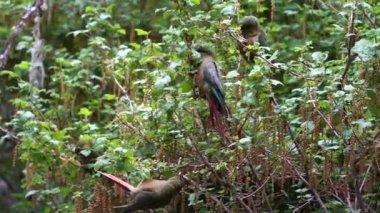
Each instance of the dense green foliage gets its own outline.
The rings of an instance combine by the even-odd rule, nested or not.
[[[340,1],[218,1],[183,0],[167,1],[123,1],[119,0],[99,1],[52,1],[43,16],[42,37],[45,41],[44,64],[47,75],[44,89],[32,88],[28,81],[28,71],[31,65],[30,52],[33,45],[31,21],[17,41],[6,70],[0,71],[2,93],[7,94],[14,109],[11,120],[0,120],[2,126],[15,132],[21,141],[18,147],[19,164],[24,166],[23,193],[11,210],[21,211],[32,207],[42,212],[95,212],[94,206],[102,206],[96,211],[109,212],[109,206],[127,203],[118,201],[119,196],[94,170],[117,174],[134,183],[146,178],[167,178],[180,172],[185,173],[192,181],[168,209],[186,212],[201,211],[263,212],[322,211],[324,207],[332,211],[380,211],[380,171],[378,153],[380,137],[374,138],[380,128],[380,54],[379,47],[380,31],[376,24],[380,17],[380,4],[375,0],[350,2]],[[196,67],[191,63],[197,55],[193,48],[198,43],[206,43],[214,49],[217,63],[222,68],[227,103],[232,113],[228,133],[231,144],[227,147],[222,144],[220,136],[210,127],[206,102],[194,96],[191,73]],[[246,15],[256,15],[267,34],[270,48],[260,48],[259,52],[280,68],[275,69],[262,59],[256,58],[256,64],[247,63],[239,54],[233,32],[239,33],[239,20]],[[1,1],[0,44],[4,43],[30,1]],[[12,168],[0,164],[2,174]],[[21,199],[27,193],[32,202]]]

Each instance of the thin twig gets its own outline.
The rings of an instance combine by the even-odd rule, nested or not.
[[[113,78],[116,84],[122,92],[124,96],[125,95],[127,94],[127,90],[125,89],[124,88],[119,82],[114,75]]]
[[[370,24],[372,28],[376,29],[377,27],[376,22],[375,24],[375,20],[372,20],[369,16],[365,9],[361,6],[357,7],[362,11],[364,16],[368,21]]]
[[[213,201],[220,204],[224,211],[228,213],[231,213],[231,210],[227,208],[224,204],[217,199],[215,195],[212,195],[210,196]]]
[[[236,126],[236,130],[239,137],[243,136],[242,135],[243,132],[245,138],[247,135],[244,131],[243,129],[246,123],[250,117],[252,115],[251,110],[248,110],[244,119],[240,126],[239,127],[239,122]]]
[[[113,78],[115,82],[118,87],[122,92],[123,96],[127,98],[127,101],[129,105],[130,109],[132,113],[133,114],[134,114],[134,110],[132,105],[131,100],[128,94],[128,90],[123,87],[116,78],[114,75]]]
[[[370,165],[369,166],[367,169],[366,173],[360,186],[360,190],[361,192],[363,188],[366,181],[366,180],[371,168],[372,168],[372,164]]]
[[[291,212],[294,213],[298,211],[304,207],[305,206],[312,201],[312,198],[311,198],[306,201],[306,202],[299,206],[295,209]]]
[[[253,192],[248,195],[247,195],[241,198],[244,199],[245,199],[249,197],[254,195],[262,189],[270,179],[271,177],[272,179],[272,175],[276,172],[278,168],[276,167],[272,173],[268,176],[264,182],[265,183],[262,183],[260,187],[259,187]]]
[[[270,178],[271,178],[278,168],[279,167],[276,167],[273,172],[269,175],[261,186],[252,193],[251,193],[248,195],[241,198],[243,199],[247,199],[245,198],[251,197],[259,191],[266,185]],[[273,213],[273,211],[270,204],[267,194],[265,190],[263,190],[262,193],[264,197],[265,202],[267,205],[268,209],[270,213]],[[259,181],[259,178],[253,167],[253,165],[248,160],[248,163],[250,167],[254,177]],[[254,208],[254,205],[253,206]]]
[[[248,205],[245,204],[242,200],[242,198],[238,197],[236,197],[237,201],[243,206],[246,211],[244,212],[251,212],[249,213],[253,212]]]
[[[316,200],[319,204],[323,212],[328,213],[328,211],[319,194],[317,190],[313,187],[311,185],[300,173],[292,164],[288,159],[284,158],[283,158],[288,164],[292,166],[294,171],[295,171],[297,175],[305,184],[311,191],[313,194]]]

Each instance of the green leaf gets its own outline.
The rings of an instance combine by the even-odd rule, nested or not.
[[[170,84],[171,78],[169,75],[165,75],[167,76],[163,76],[157,79],[154,86],[159,89],[161,89],[167,85],[169,82]]]
[[[355,89],[356,88],[351,85],[347,84],[346,86],[345,84],[343,89],[346,91],[351,91]]]
[[[119,29],[116,31],[123,35],[126,35],[126,30],[124,29]]]
[[[70,32],[66,35],[73,35],[75,37],[81,34],[85,34],[89,32],[89,30],[77,30],[75,31]]]
[[[231,70],[233,71],[228,72],[226,76],[226,78],[234,78],[240,75],[239,74],[236,70]]]
[[[279,81],[274,79],[270,79],[271,85],[277,86],[278,85],[284,86],[284,84],[283,83]]]
[[[149,32],[145,31],[141,29],[136,28],[135,30],[138,36],[145,36],[149,35]]]
[[[326,151],[331,150],[339,150],[340,146],[335,142],[326,140],[320,140],[319,142],[318,140],[318,145],[324,150]]]
[[[235,14],[234,6],[232,5],[228,5],[222,9],[221,12],[223,15],[231,16]]]
[[[27,101],[20,99],[13,99],[12,102],[15,106],[21,108],[25,108],[29,106],[29,103]]]
[[[111,18],[111,15],[107,13],[101,13],[99,16],[99,17],[101,20],[105,20]]]
[[[243,145],[248,145],[252,144],[252,137],[244,137],[246,138],[241,138],[239,141],[240,144]]]
[[[86,117],[93,115],[92,114],[92,110],[91,112],[88,108],[84,107],[82,108],[81,108],[78,114],[79,115]]]
[[[201,1],[199,0],[191,0],[191,2],[195,5],[199,5]]]
[[[308,131],[306,132],[312,132],[314,130],[315,126],[314,122],[312,121],[306,121],[300,125]]]
[[[376,48],[374,44],[370,41],[365,39],[361,39],[360,41],[356,42],[352,50],[353,53],[357,53],[360,59],[365,62],[370,60],[373,59],[376,53]]]
[[[85,157],[87,157],[91,154],[91,150],[85,149],[86,150],[81,150],[80,153],[82,155]]]
[[[38,193],[40,191],[38,190],[30,190],[25,194],[25,198],[29,198],[34,195]]]
[[[84,134],[80,136],[80,141],[84,142],[88,142],[92,140],[92,136],[88,134]]]
[[[92,6],[87,6],[85,9],[85,13],[90,13],[96,11],[96,7]]]
[[[369,112],[371,113],[373,117],[380,117],[380,108],[376,105],[369,105],[368,108]]]
[[[328,55],[327,53],[321,52],[313,52],[312,55],[312,59],[316,62],[321,63],[325,61],[327,59]]]
[[[56,188],[52,188],[47,190],[43,190],[42,193],[45,194],[52,195],[60,193],[60,191],[61,191],[59,187],[54,187]]]
[[[22,61],[22,62],[15,66],[15,68],[17,68],[23,71],[28,71],[30,68],[30,62],[26,61]]]
[[[147,81],[147,79],[140,79],[142,80],[137,80],[134,82],[132,83],[135,85],[145,84]]]
[[[329,101],[327,100],[320,100],[319,102],[319,106],[323,109],[330,109],[331,107],[331,105]]]
[[[27,121],[25,120],[30,120],[34,118],[35,117],[33,113],[29,111],[18,111],[17,113],[20,117],[20,119]]]
[[[104,97],[105,100],[111,101],[116,100],[116,95],[112,94],[105,94]]]
[[[182,93],[186,93],[191,91],[193,87],[192,83],[190,82],[192,81],[186,80],[182,82],[180,86],[180,90],[178,90]]]
[[[315,68],[310,68],[310,76],[313,77],[320,76],[326,73],[326,69],[323,67],[319,67]]]
[[[353,133],[353,130],[350,128],[344,128],[342,131],[343,138],[347,140],[351,138]]]
[[[12,79],[16,79],[20,77],[21,76],[17,73],[12,71],[6,70],[4,70],[0,72],[0,76],[8,76],[8,78]]]
[[[102,157],[98,157],[96,161],[94,166],[95,170],[98,170],[103,167],[106,166],[110,165],[111,163],[110,159],[107,158],[103,156]]]
[[[370,127],[372,127],[372,123],[371,122],[364,119],[360,119],[353,122],[353,123],[358,125],[360,129],[364,129]]]

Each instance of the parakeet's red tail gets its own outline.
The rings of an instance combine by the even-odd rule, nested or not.
[[[113,175],[106,173],[103,172],[99,172],[99,173],[108,178],[113,182],[126,189],[132,192],[136,190],[136,188],[123,180]]]
[[[226,126],[223,119],[223,111],[221,112],[216,102],[211,99],[208,99],[208,105],[210,114],[210,118],[212,126],[219,134],[223,141],[223,143],[227,144],[228,139],[227,136],[228,134]]]

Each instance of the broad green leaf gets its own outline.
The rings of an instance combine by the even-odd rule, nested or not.
[[[322,63],[327,59],[328,55],[327,53],[321,52],[313,52],[312,54],[312,58],[315,62]]]
[[[93,115],[92,114],[92,110],[91,112],[88,108],[84,107],[82,108],[81,108],[78,114],[83,116],[86,117]]]
[[[91,154],[91,150],[85,149],[83,150],[81,150],[80,153],[82,155],[86,157],[87,157]]]
[[[116,95],[112,94],[105,94],[104,97],[105,100],[111,101],[116,100]]]
[[[196,5],[199,5],[201,1],[202,0],[191,0],[192,3]]]
[[[279,85],[283,86],[284,84],[283,83],[279,81],[274,79],[270,79],[271,84],[275,86]]]
[[[234,6],[232,5],[228,5],[222,9],[221,12],[223,15],[231,16],[235,14]]]
[[[183,81],[180,86],[180,92],[182,93],[186,93],[191,91],[193,87],[192,82],[187,80],[185,81]]]
[[[15,66],[17,68],[23,71],[28,71],[30,68],[30,62],[24,61],[22,61],[22,62]]]
[[[360,59],[365,62],[370,60],[373,59],[376,53],[376,48],[374,44],[370,41],[365,39],[362,39],[355,43],[355,44],[352,50],[353,53],[357,53]]]
[[[71,32],[70,32],[66,35],[73,35],[75,37],[81,34],[86,34],[90,31],[88,30],[76,30]]]
[[[167,84],[171,82],[171,77],[168,75],[164,76],[163,76],[157,79],[154,86],[159,89],[161,89],[167,85]]]
[[[37,194],[38,192],[39,194],[39,190],[30,190],[25,194],[25,198],[30,198],[32,196]]]
[[[8,78],[11,78],[16,79],[20,77],[21,76],[17,73],[12,71],[4,70],[0,72],[0,76],[8,76]]]
[[[364,119],[359,119],[353,122],[353,123],[358,125],[360,129],[364,129],[372,126],[372,123],[371,122]]]
[[[239,74],[236,70],[231,70],[233,71],[228,72],[226,76],[226,78],[234,78],[240,75]]]
[[[141,29],[136,28],[135,30],[138,36],[146,36],[150,33]]]

